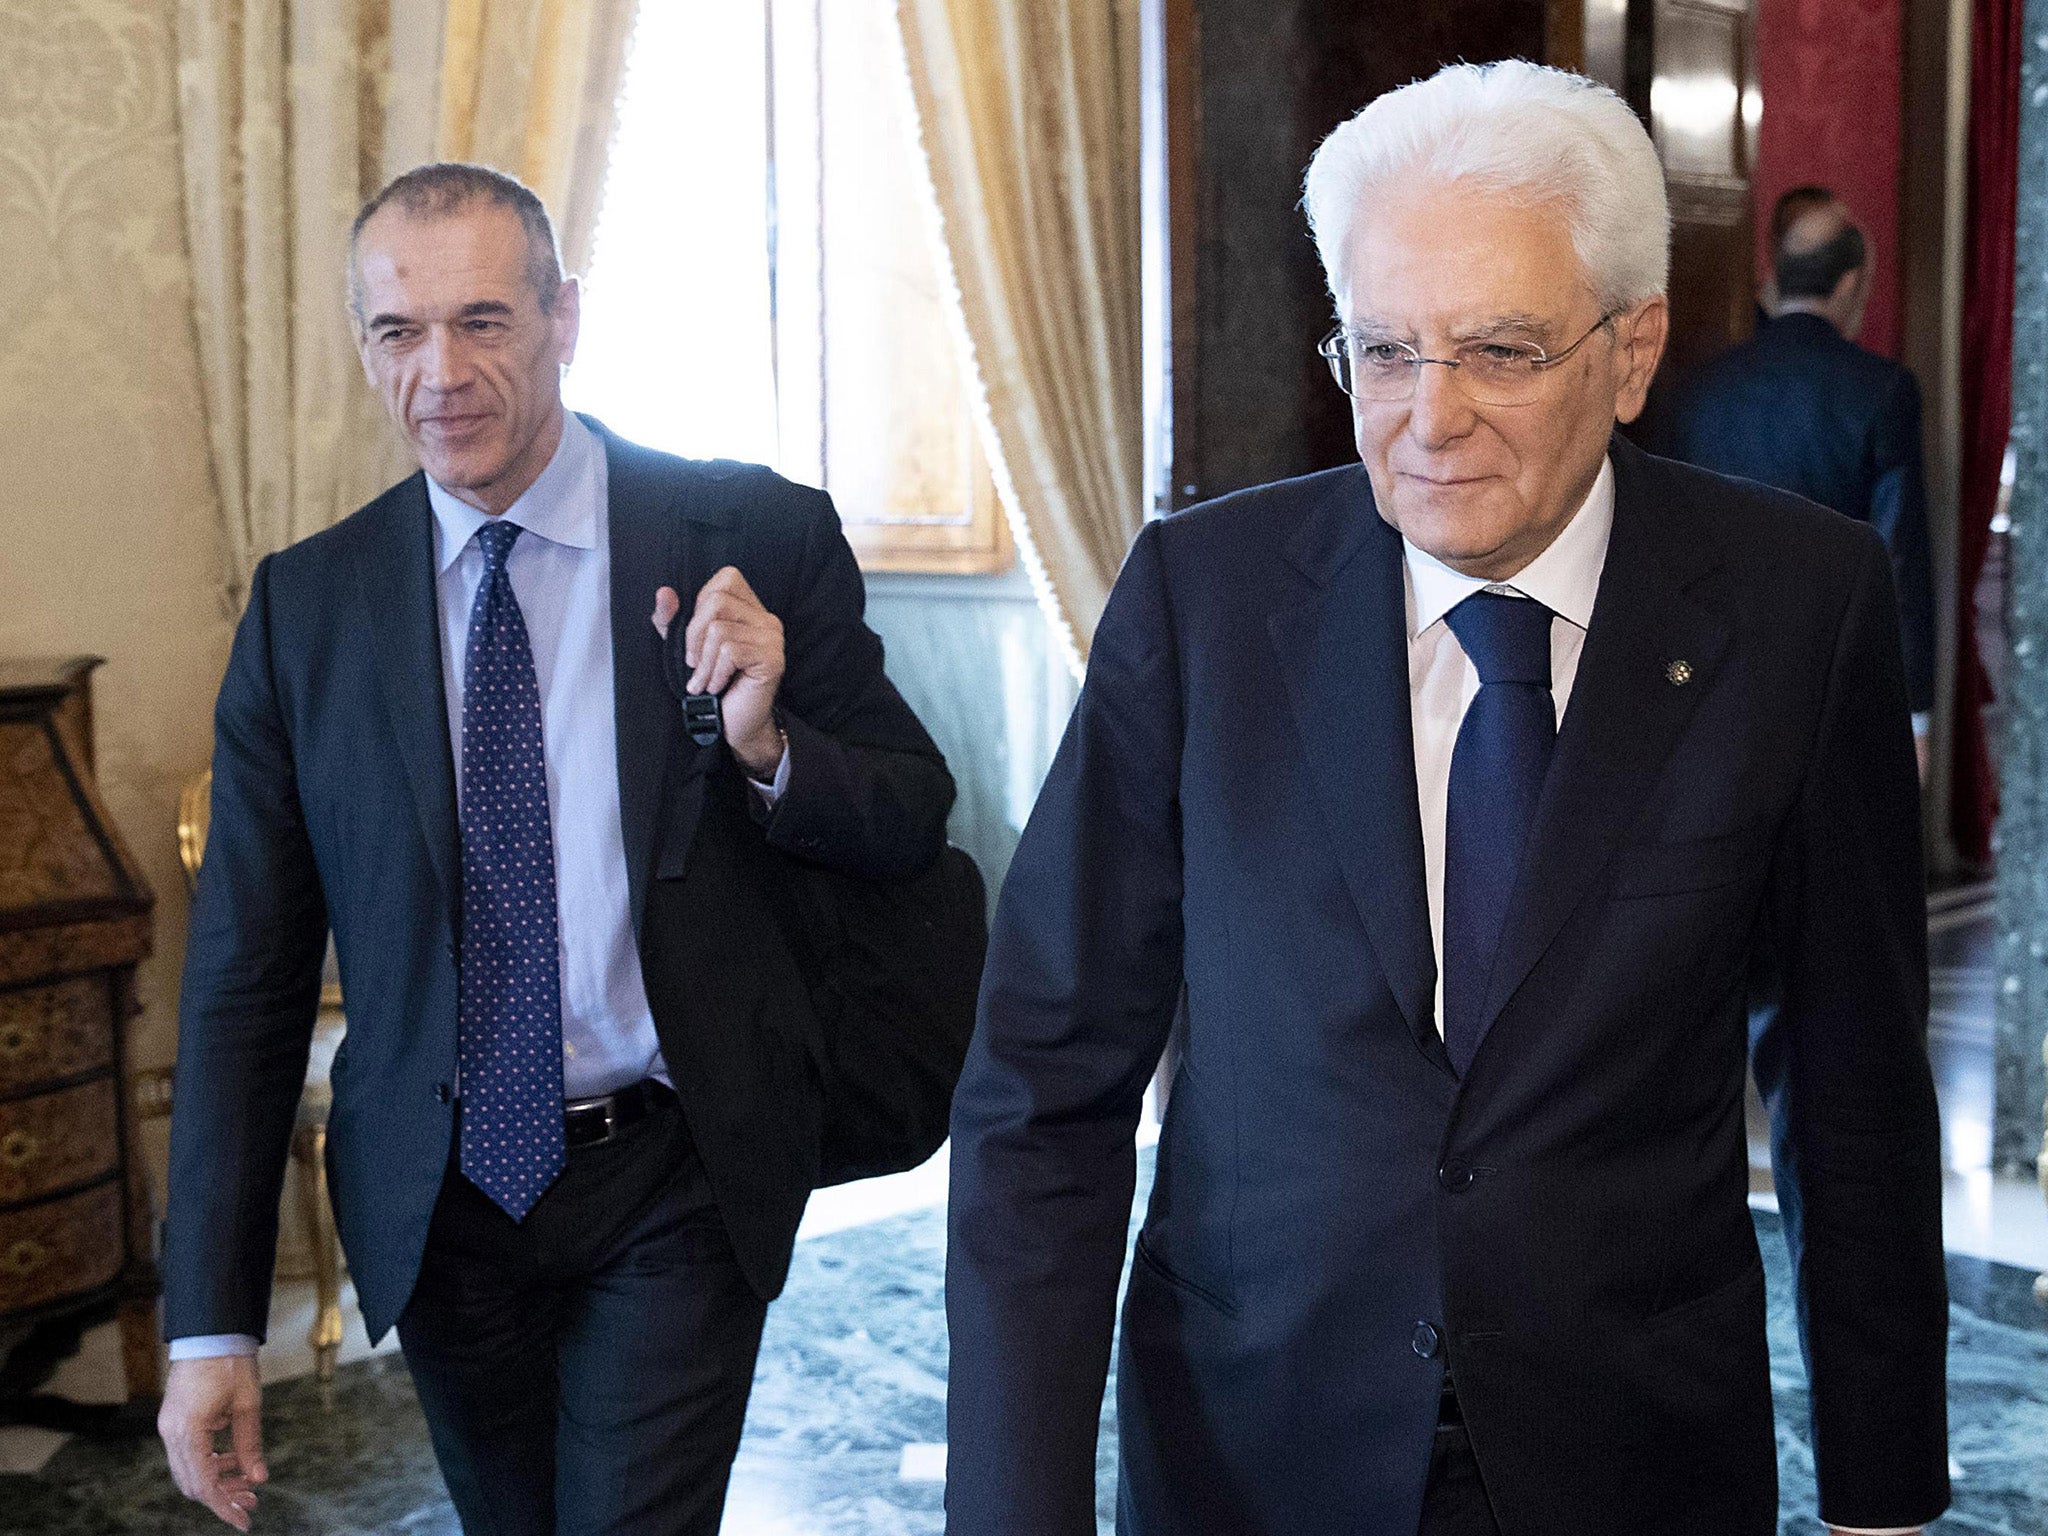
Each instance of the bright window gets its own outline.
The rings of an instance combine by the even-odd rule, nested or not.
[[[1015,559],[980,449],[959,359],[890,0],[652,0],[642,6],[620,97],[617,128],[587,282],[581,343],[565,387],[569,401],[632,439],[687,456],[750,459],[831,491],[853,544],[869,568],[950,571],[1006,570]]]

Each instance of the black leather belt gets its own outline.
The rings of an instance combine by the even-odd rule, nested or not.
[[[564,1105],[565,1144],[569,1149],[604,1144],[656,1110],[679,1102],[673,1089],[649,1077],[605,1096],[568,1101]]]

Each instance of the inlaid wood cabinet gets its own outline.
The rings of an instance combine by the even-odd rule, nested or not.
[[[154,1263],[149,1202],[133,1139],[125,1086],[124,1027],[136,1011],[134,967],[150,950],[153,896],[100,800],[94,777],[90,657],[65,660],[0,660],[0,1323],[21,1325],[114,1305],[119,1310],[131,1394],[158,1389]]]

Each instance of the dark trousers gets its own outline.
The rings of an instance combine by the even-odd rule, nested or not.
[[[1433,1445],[1418,1536],[1500,1536],[1498,1528],[1457,1402],[1447,1383]]]
[[[421,1276],[397,1327],[438,1459],[467,1536],[711,1536],[718,1530],[732,1460],[738,1445],[766,1308],[740,1273],[679,1108],[669,1103],[602,1144],[569,1150],[564,1173],[518,1224],[450,1166],[431,1222]]]

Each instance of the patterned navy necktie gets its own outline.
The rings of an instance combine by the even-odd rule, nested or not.
[[[1535,816],[1557,733],[1550,665],[1551,610],[1535,600],[1482,590],[1453,607],[1446,620],[1478,672],[1481,685],[1466,711],[1456,739],[1449,780],[1445,845],[1443,962],[1445,1047],[1461,1077],[1469,1066],[1483,1031],[1482,1011],[1507,912]]]
[[[513,1218],[521,1220],[564,1167],[563,1068],[556,889],[539,691],[528,633],[505,566],[521,527],[497,519],[477,532],[485,569],[473,604],[466,646],[462,722],[462,796],[463,916],[459,995],[460,1167],[465,1176]]]

